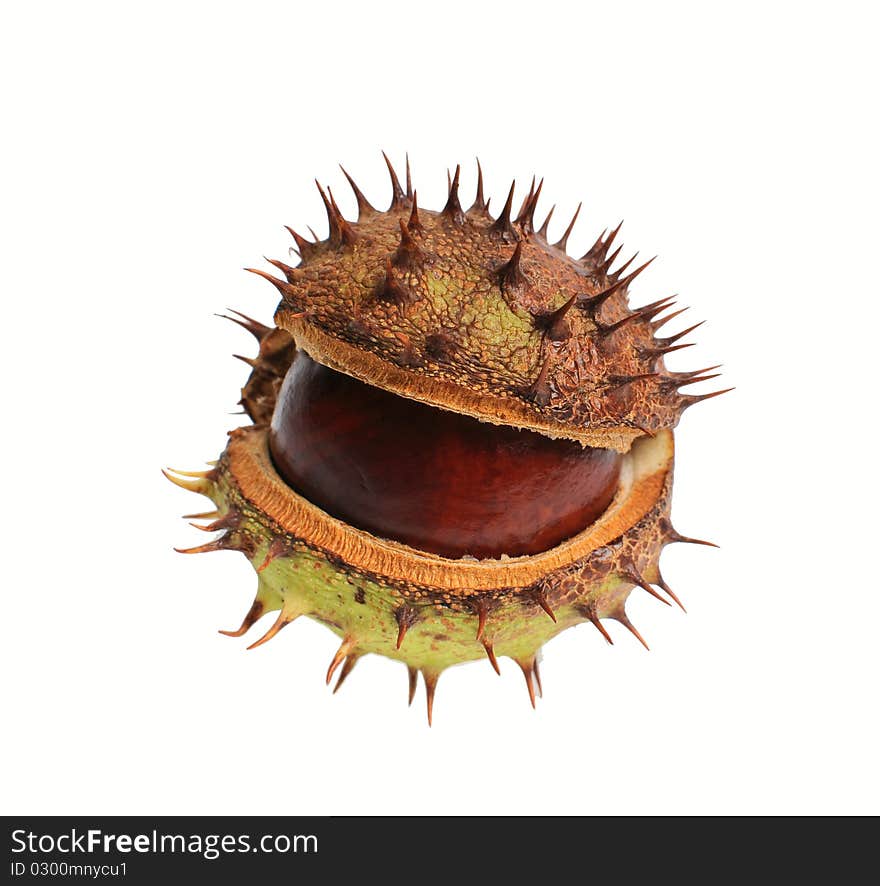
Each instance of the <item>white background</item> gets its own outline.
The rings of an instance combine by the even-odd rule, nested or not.
[[[227,4],[82,2],[8,5],[0,29],[2,80],[2,462],[2,812],[10,813],[878,813],[878,627],[876,427],[878,180],[876,13],[873,4],[501,3]],[[545,699],[531,711],[517,666],[503,659],[500,680],[484,662],[453,669],[439,683],[433,730],[426,728],[423,696],[408,710],[404,667],[371,656],[334,698],[322,679],[337,640],[305,618],[255,652],[215,631],[236,626],[254,594],[254,572],[235,552],[183,558],[171,550],[205,540],[178,517],[205,502],[164,482],[160,466],[197,469],[220,452],[247,368],[228,355],[254,350],[248,335],[212,314],[231,306],[268,321],[277,298],[273,288],[240,268],[288,253],[287,225],[327,230],[313,176],[329,183],[349,215],[354,204],[336,164],[342,161],[376,204],[390,197],[381,148],[401,167],[409,150],[422,204],[443,205],[447,167],[463,162],[463,193],[469,201],[478,154],[497,208],[512,178],[546,175],[542,208],[558,203],[555,234],[581,199],[586,203],[569,248],[583,253],[602,228],[623,218],[626,246],[661,257],[633,288],[635,305],[675,292],[705,324],[673,369],[721,363],[734,392],[688,411],[679,428],[674,520],[681,532],[717,540],[721,550],[677,545],[663,553],[663,572],[690,610],[687,617],[636,591],[630,612],[653,648],[649,654],[612,622],[613,649],[588,625],[566,632],[544,650]]]

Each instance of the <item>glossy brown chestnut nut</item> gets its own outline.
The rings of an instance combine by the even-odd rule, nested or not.
[[[300,350],[285,378],[271,422],[269,445],[277,471],[291,487],[328,514],[373,534],[449,558],[533,555],[546,550],[583,530],[604,512],[617,492],[621,454],[509,427],[489,424],[388,393],[321,365]]]

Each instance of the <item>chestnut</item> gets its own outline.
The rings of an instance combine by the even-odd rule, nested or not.
[[[612,450],[589,447],[571,440],[553,439],[531,431],[488,423],[389,393],[313,361],[305,351],[299,351],[281,387],[269,433],[269,446],[276,469],[292,488],[332,516],[376,535],[445,557],[495,558],[531,555],[549,549],[586,528],[608,507],[616,492],[622,455]]]

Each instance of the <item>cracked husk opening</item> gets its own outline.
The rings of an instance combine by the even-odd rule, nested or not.
[[[613,541],[649,512],[661,496],[673,460],[673,439],[670,431],[639,439],[624,458],[618,493],[606,512],[583,532],[547,551],[533,556],[484,560],[463,559],[453,560],[417,550],[391,540],[381,539],[330,516],[292,490],[277,473],[271,461],[265,429],[253,428],[233,433],[224,460],[241,495],[287,534],[354,568],[392,580],[456,591],[475,591],[529,585],[581,559],[599,547]]]
[[[586,446],[611,449],[625,454],[635,440],[645,433],[636,427],[583,427],[556,420],[550,415],[541,415],[523,401],[460,386],[451,380],[419,374],[396,365],[374,354],[325,333],[315,325],[282,310],[275,316],[278,324],[293,336],[297,349],[303,349],[316,361],[334,370],[345,373],[367,384],[432,406],[472,417],[480,421],[531,430],[549,437],[575,440]]]

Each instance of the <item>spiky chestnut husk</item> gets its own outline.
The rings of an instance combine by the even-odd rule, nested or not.
[[[670,298],[633,311],[627,306],[627,286],[648,264],[626,275],[610,268],[620,249],[608,254],[619,227],[576,262],[564,250],[573,222],[555,245],[547,243],[547,221],[537,232],[532,221],[541,188],[532,186],[517,216],[512,215],[513,187],[498,219],[490,217],[479,179],[476,203],[465,213],[458,200],[458,169],[440,214],[419,209],[408,178],[405,192],[390,165],[393,194],[388,212],[376,211],[352,182],[360,211],[357,224],[344,220],[333,198],[321,189],[331,229],[327,241],[309,242],[292,231],[303,260],[297,269],[273,260],[287,281],[262,272],[282,293],[274,330],[239,314],[237,321],[259,338],[260,350],[241,400],[255,427],[235,430],[219,463],[211,471],[172,480],[210,497],[218,506],[206,531],[224,530],[223,537],[188,552],[233,549],[246,553],[260,575],[256,599],[235,636],[243,634],[264,612],[279,610],[278,618],[256,647],[300,615],[310,615],[335,631],[343,640],[326,679],[341,666],[337,689],[361,655],[373,652],[403,661],[409,668],[411,701],[417,672],[424,674],[430,719],[437,677],[449,665],[487,656],[496,670],[503,654],[520,663],[533,705],[540,646],[565,627],[589,620],[611,641],[600,620],[614,617],[641,639],[623,609],[627,595],[637,586],[668,603],[651,585],[656,585],[678,602],[658,571],[659,554],[666,543],[688,540],[673,529],[668,516],[673,456],[672,428],[686,407],[711,395],[689,396],[677,389],[708,376],[665,371],[663,360],[684,334],[657,339]],[[333,518],[297,494],[277,472],[269,453],[269,428],[280,386],[299,348],[325,365],[395,394],[495,424],[510,425],[625,453],[618,492],[609,508],[595,523],[550,550],[530,556],[479,560],[445,558],[376,537]]]

